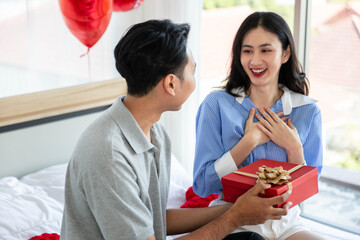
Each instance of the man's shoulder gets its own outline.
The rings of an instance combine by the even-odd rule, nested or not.
[[[86,128],[82,134],[80,138],[80,140],[88,142],[90,145],[92,140],[98,143],[102,142],[104,142],[99,140],[108,139],[109,135],[113,135],[115,131],[114,131],[117,126],[116,122],[114,121],[109,113],[109,110],[106,110],[89,125]]]
[[[100,156],[111,155],[114,140],[118,141],[122,141],[121,135],[122,135],[121,131],[114,120],[112,118],[107,109],[87,127],[80,136],[77,142],[73,155],[73,157],[82,158],[88,158],[90,162],[92,158],[97,158]]]

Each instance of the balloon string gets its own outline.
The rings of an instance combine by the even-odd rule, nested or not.
[[[88,72],[89,80],[91,83],[91,67],[90,60],[89,49],[91,48],[88,48],[87,57],[88,55]]]
[[[89,52],[90,48],[88,46],[87,52],[79,56],[82,57],[83,57],[89,54]]]

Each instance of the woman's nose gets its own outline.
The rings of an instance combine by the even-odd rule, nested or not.
[[[255,52],[254,53],[251,58],[250,60],[250,64],[255,65],[257,65],[261,63],[261,57],[259,53]]]

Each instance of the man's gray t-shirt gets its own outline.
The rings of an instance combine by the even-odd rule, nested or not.
[[[66,176],[65,193],[65,204],[61,232],[61,240],[88,239],[145,239],[154,234],[157,240],[166,238],[166,208],[169,186],[171,151],[170,139],[161,124],[155,123],[151,129],[151,143],[140,128],[130,112],[124,105],[121,97],[103,114],[89,126],[81,136],[69,163]]]

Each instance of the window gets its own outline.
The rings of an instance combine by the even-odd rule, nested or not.
[[[360,234],[360,205],[358,199],[360,192],[359,182],[360,178],[360,71],[360,14],[360,1],[313,1],[311,8],[312,12],[309,63],[309,70],[308,74],[311,84],[310,95],[318,100],[322,113],[325,150],[324,155],[324,170],[322,180],[320,184],[320,194],[308,200],[304,206],[303,214],[314,219],[325,222],[333,226]]]
[[[70,32],[65,23],[60,9],[58,1],[48,0],[2,0],[0,4],[0,73],[2,77],[0,79],[0,97],[3,97],[80,84],[89,82],[116,78],[119,77],[113,63],[112,49],[114,46],[114,39],[118,39],[118,34],[121,34],[125,26],[120,27],[119,33],[114,31],[117,26],[116,22],[109,24],[108,28],[98,43],[93,46],[88,54],[82,57],[79,56],[87,52],[87,48]],[[111,16],[115,19],[120,16],[116,13]]]
[[[322,110],[323,124],[325,134],[326,146],[326,150],[324,158],[326,165],[342,167],[357,171],[360,171],[360,70],[360,48],[360,1],[331,1],[318,3],[314,1],[312,8],[311,34],[309,64],[309,77],[311,80],[311,95],[319,100],[319,104]]]

